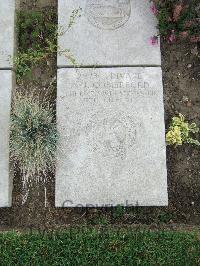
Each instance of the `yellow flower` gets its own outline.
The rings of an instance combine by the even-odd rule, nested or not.
[[[181,145],[184,143],[192,143],[198,145],[200,145],[198,140],[194,140],[191,136],[190,138],[190,132],[195,133],[199,132],[199,129],[195,123],[189,124],[186,120],[185,122],[185,117],[181,114],[179,114],[179,117],[173,117],[172,120],[168,133],[166,135],[166,141],[168,145],[173,145],[178,146],[176,145]]]
[[[179,127],[177,126],[174,127],[174,128],[169,131],[166,135],[166,140],[169,146],[170,145],[182,145],[181,131]]]

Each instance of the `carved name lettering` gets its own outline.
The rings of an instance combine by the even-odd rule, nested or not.
[[[84,73],[84,76],[81,72],[77,75],[79,76],[78,80],[74,83],[70,84],[71,90],[66,91],[65,97],[69,98],[80,99],[85,102],[95,103],[104,102],[131,102],[137,97],[152,97],[157,95],[157,91],[152,88],[148,81],[144,80],[141,73],[113,73],[115,72],[108,73],[107,78],[102,79],[99,75],[97,71],[92,72]]]

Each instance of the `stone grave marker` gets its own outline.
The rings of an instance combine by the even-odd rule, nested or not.
[[[114,205],[119,204],[146,205],[167,205],[167,189],[165,150],[165,133],[163,107],[162,74],[160,68],[121,68],[104,68],[62,69],[58,70],[58,90],[57,107],[58,127],[61,137],[59,146],[62,148],[57,167],[56,186],[56,206],[69,205],[76,206],[80,204],[84,206],[88,204],[100,206],[110,204]]]
[[[11,93],[13,85],[13,75],[11,70],[0,70],[0,207],[10,207],[12,202],[12,179],[10,174],[9,173],[9,133],[10,115],[11,97]]]
[[[70,49],[79,67],[72,68],[70,62],[66,59],[64,54],[58,53],[57,119],[60,136],[56,175],[56,193],[55,203],[57,207],[90,207],[113,206],[120,204],[126,206],[163,206],[168,204],[166,158],[163,95],[162,75],[159,43],[155,47],[148,43],[149,38],[156,33],[156,21],[150,10],[149,0],[120,0],[86,0],[82,1],[74,0],[65,1],[59,0],[59,26],[64,27],[69,19],[70,15],[81,9],[83,13],[58,40],[61,50]]]
[[[14,75],[12,71],[15,48],[15,24],[16,10],[19,6],[20,0],[0,0],[0,207],[10,207],[12,203],[12,175],[10,174],[9,161],[9,133],[10,119],[11,97],[13,86]]]
[[[8,69],[12,67],[13,67],[13,59],[15,47],[15,11],[19,4],[19,0],[1,0],[0,3],[0,69]]]
[[[92,66],[96,65],[107,66],[133,66],[140,65],[160,66],[161,62],[160,49],[159,45],[149,45],[149,39],[157,33],[155,17],[150,10],[150,5],[149,0],[82,0],[58,0],[59,28],[62,33],[59,37],[58,42],[61,51],[69,49],[71,54],[75,59],[77,64],[85,66]],[[62,53],[58,55],[58,67],[71,66],[70,60],[66,60],[66,54]],[[73,19],[76,10],[82,16]],[[68,30],[68,27],[71,21],[73,21],[72,25]]]

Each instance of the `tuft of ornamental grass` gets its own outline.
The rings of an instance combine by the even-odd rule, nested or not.
[[[17,92],[14,98],[12,109],[11,118],[10,147],[10,154],[13,162],[18,165],[23,175],[24,180],[32,180],[37,181],[44,177],[55,168],[56,151],[58,136],[54,111],[48,102],[44,98],[41,104],[39,97],[35,97],[34,94],[30,95]]]

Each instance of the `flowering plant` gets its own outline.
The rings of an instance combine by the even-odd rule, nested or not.
[[[158,24],[160,35],[164,37],[170,43],[172,43],[178,38],[186,39],[187,38],[192,42],[200,42],[200,5],[198,0],[189,1],[186,5],[182,0],[167,0],[169,1],[161,0],[151,0],[151,10],[158,19]]]
[[[191,137],[191,133],[198,133],[199,131],[199,129],[195,123],[189,124],[186,120],[185,122],[185,117],[181,114],[180,113],[178,117],[173,117],[167,133],[166,136],[166,141],[168,145],[174,145],[176,146],[181,145],[184,143],[189,143],[194,144],[199,146],[200,144],[200,142],[199,141],[194,139]]]

